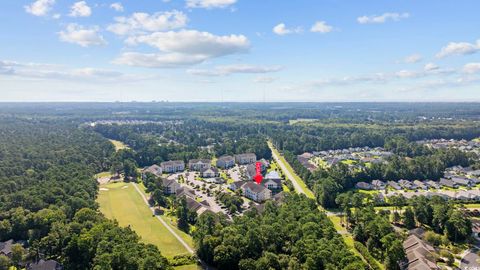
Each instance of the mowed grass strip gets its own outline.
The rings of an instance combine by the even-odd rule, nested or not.
[[[119,223],[119,225],[125,227],[129,226],[141,237],[143,242],[156,245],[165,257],[170,258],[176,255],[185,254],[189,253],[182,244],[153,216],[150,210],[143,200],[141,196],[134,188],[131,184],[123,183],[112,183],[114,184],[101,185],[99,195],[97,200],[100,206],[100,210],[108,219],[116,219]]]
[[[296,181],[302,190],[303,193],[309,198],[310,198],[314,199],[315,197],[313,193],[307,186],[303,180],[299,177],[291,166],[286,160],[283,155],[282,156],[279,152],[269,140],[268,142],[267,142],[270,148],[275,154],[279,159],[279,162],[281,162],[292,176],[293,176],[294,180]]]

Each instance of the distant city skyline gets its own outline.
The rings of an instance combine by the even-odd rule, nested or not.
[[[21,0],[0,2],[0,101],[32,102],[45,101],[112,101],[253,102],[280,102],[423,101],[480,101],[480,20],[478,16],[480,2],[472,0],[460,1],[389,1],[385,0],[363,1],[300,0],[296,1],[254,0],[194,0],[104,1]]]

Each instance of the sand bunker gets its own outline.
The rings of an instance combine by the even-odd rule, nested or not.
[[[128,188],[128,186],[123,186],[122,189],[124,189]]]
[[[101,188],[98,190],[103,191],[108,191],[110,189],[106,188]]]

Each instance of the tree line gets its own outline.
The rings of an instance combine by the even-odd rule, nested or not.
[[[168,269],[170,265],[155,246],[142,244],[138,236],[130,228],[120,228],[117,223],[106,219],[97,210],[96,200],[98,185],[93,175],[110,167],[110,158],[114,151],[112,144],[97,133],[87,129],[80,128],[74,123],[57,118],[50,120],[30,118],[0,117],[0,242],[10,239],[28,241],[28,251],[21,256],[21,260],[35,260],[39,258],[54,259],[64,265],[66,269]]]

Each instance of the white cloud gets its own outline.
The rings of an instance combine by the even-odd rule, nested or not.
[[[136,67],[158,68],[176,68],[181,67],[188,66],[200,63],[208,59],[208,57],[203,55],[192,55],[177,53],[152,53],[148,54],[135,52],[127,52],[122,54],[112,62],[115,64],[119,65],[138,66]]]
[[[323,33],[328,33],[332,31],[333,29],[333,27],[329,25],[324,21],[318,21],[311,27],[310,31],[312,32]]]
[[[479,73],[480,71],[480,63],[467,63],[463,68],[463,72],[470,74]]]
[[[424,67],[424,71],[431,71],[438,70],[439,68],[439,66],[433,63],[427,63]]]
[[[0,75],[4,75],[15,76],[20,78],[39,79],[71,80],[89,81],[96,82],[110,82],[147,80],[153,76],[143,75],[127,74],[112,70],[100,69],[91,67],[79,68],[72,68],[60,65],[40,63],[24,63],[13,61],[4,61],[0,60]]]
[[[243,65],[232,65],[220,66],[216,67],[212,70],[199,69],[195,69],[187,70],[189,74],[201,76],[227,76],[232,74],[236,74],[240,73],[245,74],[254,74],[269,73],[276,72],[280,71],[283,67],[279,66],[263,66],[247,65],[241,64]]]
[[[295,33],[300,33],[303,31],[301,27],[298,27],[294,29],[288,29],[284,23],[281,23],[277,25],[271,30],[276,34],[279,35],[285,35]]]
[[[250,45],[249,41],[244,35],[233,35],[217,36],[207,32],[201,32],[194,30],[182,30],[177,32],[173,31],[165,32],[157,32],[147,35],[132,37],[128,38],[128,43],[132,45],[141,43],[149,45],[158,49],[163,52],[205,56],[209,58],[217,57],[236,53],[245,52],[249,49]]]
[[[120,2],[115,2],[117,3],[113,3],[110,5],[110,9],[111,8],[118,12],[122,12],[124,11],[124,7],[123,6]]]
[[[146,13],[134,13],[129,17],[119,17],[115,18],[116,23],[109,25],[106,29],[118,35],[130,35],[134,34],[139,31],[150,31],[150,32],[171,30],[184,27],[188,21],[188,17],[183,12],[174,10],[167,12],[158,12],[151,15]]]
[[[140,44],[145,44],[158,49],[160,53],[148,53],[130,52],[124,53],[113,62],[116,64],[154,68],[167,68],[187,66],[201,63],[209,59],[220,57],[228,55],[247,52],[250,47],[249,39],[242,35],[233,35],[217,36],[207,32],[201,32],[194,30],[182,30],[177,32],[173,31],[152,33],[148,35],[132,36],[127,39],[126,43],[133,46]]]
[[[448,56],[457,55],[464,55],[473,54],[479,51],[480,51],[480,39],[479,41],[478,39],[476,44],[465,42],[451,42],[446,46],[442,48],[440,52],[435,56],[438,58],[443,58]]]
[[[61,18],[61,14],[57,14],[59,13],[55,14],[52,16],[52,18],[57,20]]]
[[[77,44],[83,47],[88,47],[94,45],[106,45],[107,43],[103,37],[98,33],[100,28],[96,26],[88,28],[77,24],[72,23],[68,25],[64,31],[59,32],[60,40],[65,42]]]
[[[187,7],[192,8],[204,8],[208,9],[217,8],[223,8],[227,7],[236,3],[236,0],[186,0],[186,3]]]
[[[409,18],[409,13],[385,13],[381,15],[363,16],[357,18],[358,23],[363,24],[379,24],[384,23],[389,20],[396,21],[400,21],[398,20]]]
[[[254,82],[257,83],[271,83],[275,81],[275,78],[271,77],[266,77],[260,76],[262,77],[258,77],[254,79]]]
[[[419,54],[414,54],[410,55],[404,58],[403,62],[408,63],[416,63],[421,61],[422,60],[422,56]]]
[[[420,72],[406,70],[402,70],[398,72],[395,75],[400,78],[415,78],[423,76],[424,73]]]
[[[71,6],[71,10],[69,16],[74,17],[89,17],[92,13],[91,8],[89,7],[85,1],[80,1],[75,3]]]
[[[52,8],[55,3],[55,0],[38,0],[28,5],[24,6],[25,10],[29,13],[36,16],[46,16],[48,13]]]

